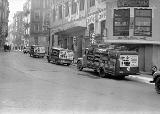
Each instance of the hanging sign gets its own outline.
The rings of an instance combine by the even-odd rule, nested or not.
[[[149,0],[118,0],[117,2],[117,6],[120,7],[149,7]]]

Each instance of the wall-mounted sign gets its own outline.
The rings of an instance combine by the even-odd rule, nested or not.
[[[106,11],[102,11],[104,12],[100,12],[98,15],[98,19],[99,21],[106,20]]]
[[[118,0],[117,2],[117,6],[120,7],[149,7],[149,0]]]
[[[95,14],[88,17],[87,18],[87,25],[90,25],[91,23],[95,23],[95,15]]]

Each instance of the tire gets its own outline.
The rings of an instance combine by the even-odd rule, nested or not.
[[[160,94],[160,77],[158,77],[155,82],[155,89],[158,94]]]
[[[118,78],[121,80],[125,79],[125,76],[119,76]]]
[[[71,65],[69,64],[68,62],[67,66]]]
[[[106,77],[105,71],[101,68],[99,71],[99,77],[104,78]]]
[[[49,57],[47,60],[49,64],[50,62]]]
[[[80,71],[84,70],[83,69],[82,62],[81,61],[77,61],[77,69]]]

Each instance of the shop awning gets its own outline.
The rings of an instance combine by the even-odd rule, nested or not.
[[[160,41],[144,40],[106,40],[106,43],[119,44],[147,44],[160,45]]]

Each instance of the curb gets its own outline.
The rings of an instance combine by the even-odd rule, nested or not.
[[[150,84],[154,84],[152,83],[149,82],[153,80],[153,78],[144,77],[140,75],[135,76],[137,75],[129,75],[130,78],[138,80],[138,81]]]

